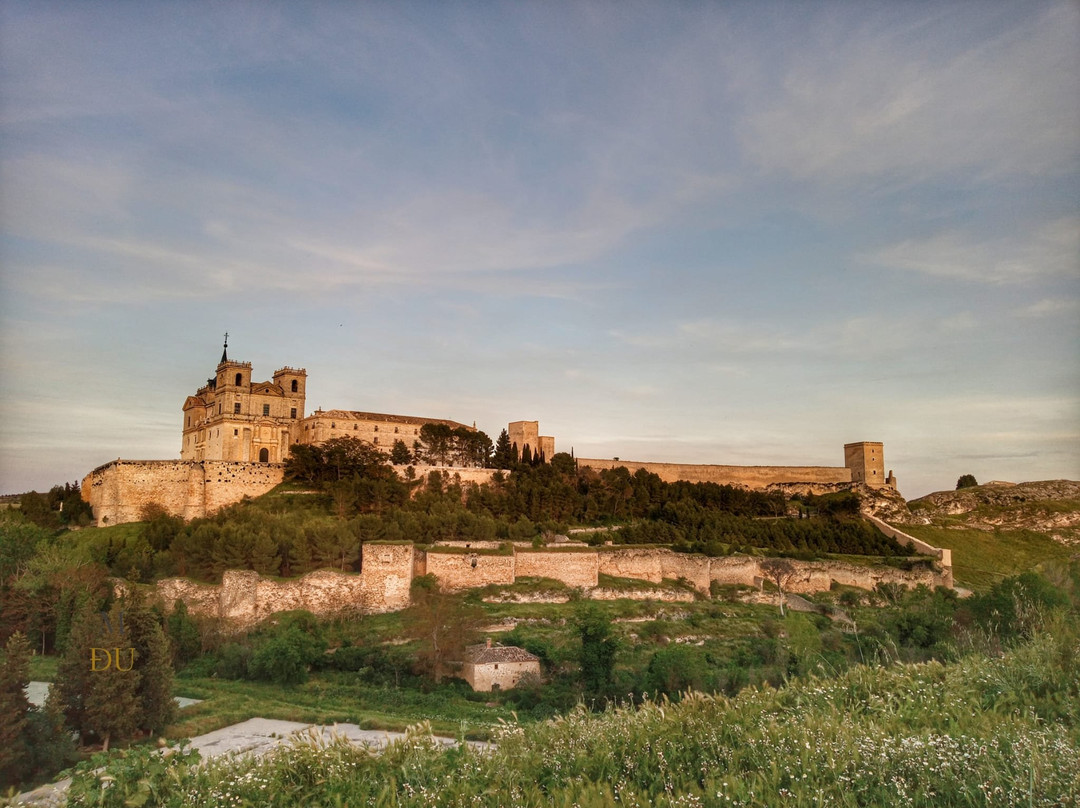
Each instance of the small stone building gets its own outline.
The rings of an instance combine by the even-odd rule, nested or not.
[[[539,677],[541,671],[539,658],[521,648],[512,646],[493,646],[490,639],[485,644],[470,646],[465,650],[462,675],[475,691],[505,690],[515,688],[523,676],[531,673]]]

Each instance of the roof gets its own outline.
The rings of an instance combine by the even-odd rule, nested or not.
[[[319,411],[308,416],[307,420],[317,417],[324,418],[330,417],[345,420],[376,421],[417,425],[423,425],[428,423],[439,424],[444,424],[453,428],[464,428],[474,432],[473,427],[452,420],[433,418],[343,410],[335,409],[327,411]]]
[[[496,646],[488,647],[485,643],[466,647],[464,656],[466,661],[475,664],[482,664],[539,661],[538,657],[519,647],[511,646]]]

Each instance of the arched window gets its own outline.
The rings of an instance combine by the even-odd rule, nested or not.
[[[242,383],[242,374],[238,372],[235,376],[235,385],[239,387]]]
[[[267,448],[261,448],[259,455],[259,462],[264,463],[269,462],[269,453]]]
[[[298,381],[294,379],[291,383],[291,392],[298,392]]]

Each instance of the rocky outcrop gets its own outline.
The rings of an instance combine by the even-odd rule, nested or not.
[[[1047,534],[1064,543],[1080,543],[1080,482],[1067,480],[1018,483],[993,483],[952,491],[937,492],[907,503],[911,514],[908,518],[896,518],[889,521],[913,524],[926,524],[945,520],[975,529],[1025,529]]]

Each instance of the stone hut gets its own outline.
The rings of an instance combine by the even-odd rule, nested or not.
[[[519,647],[509,646],[493,646],[489,638],[485,644],[470,646],[465,651],[462,675],[474,690],[484,692],[515,688],[524,675],[531,673],[539,677],[541,671],[539,658]]]

